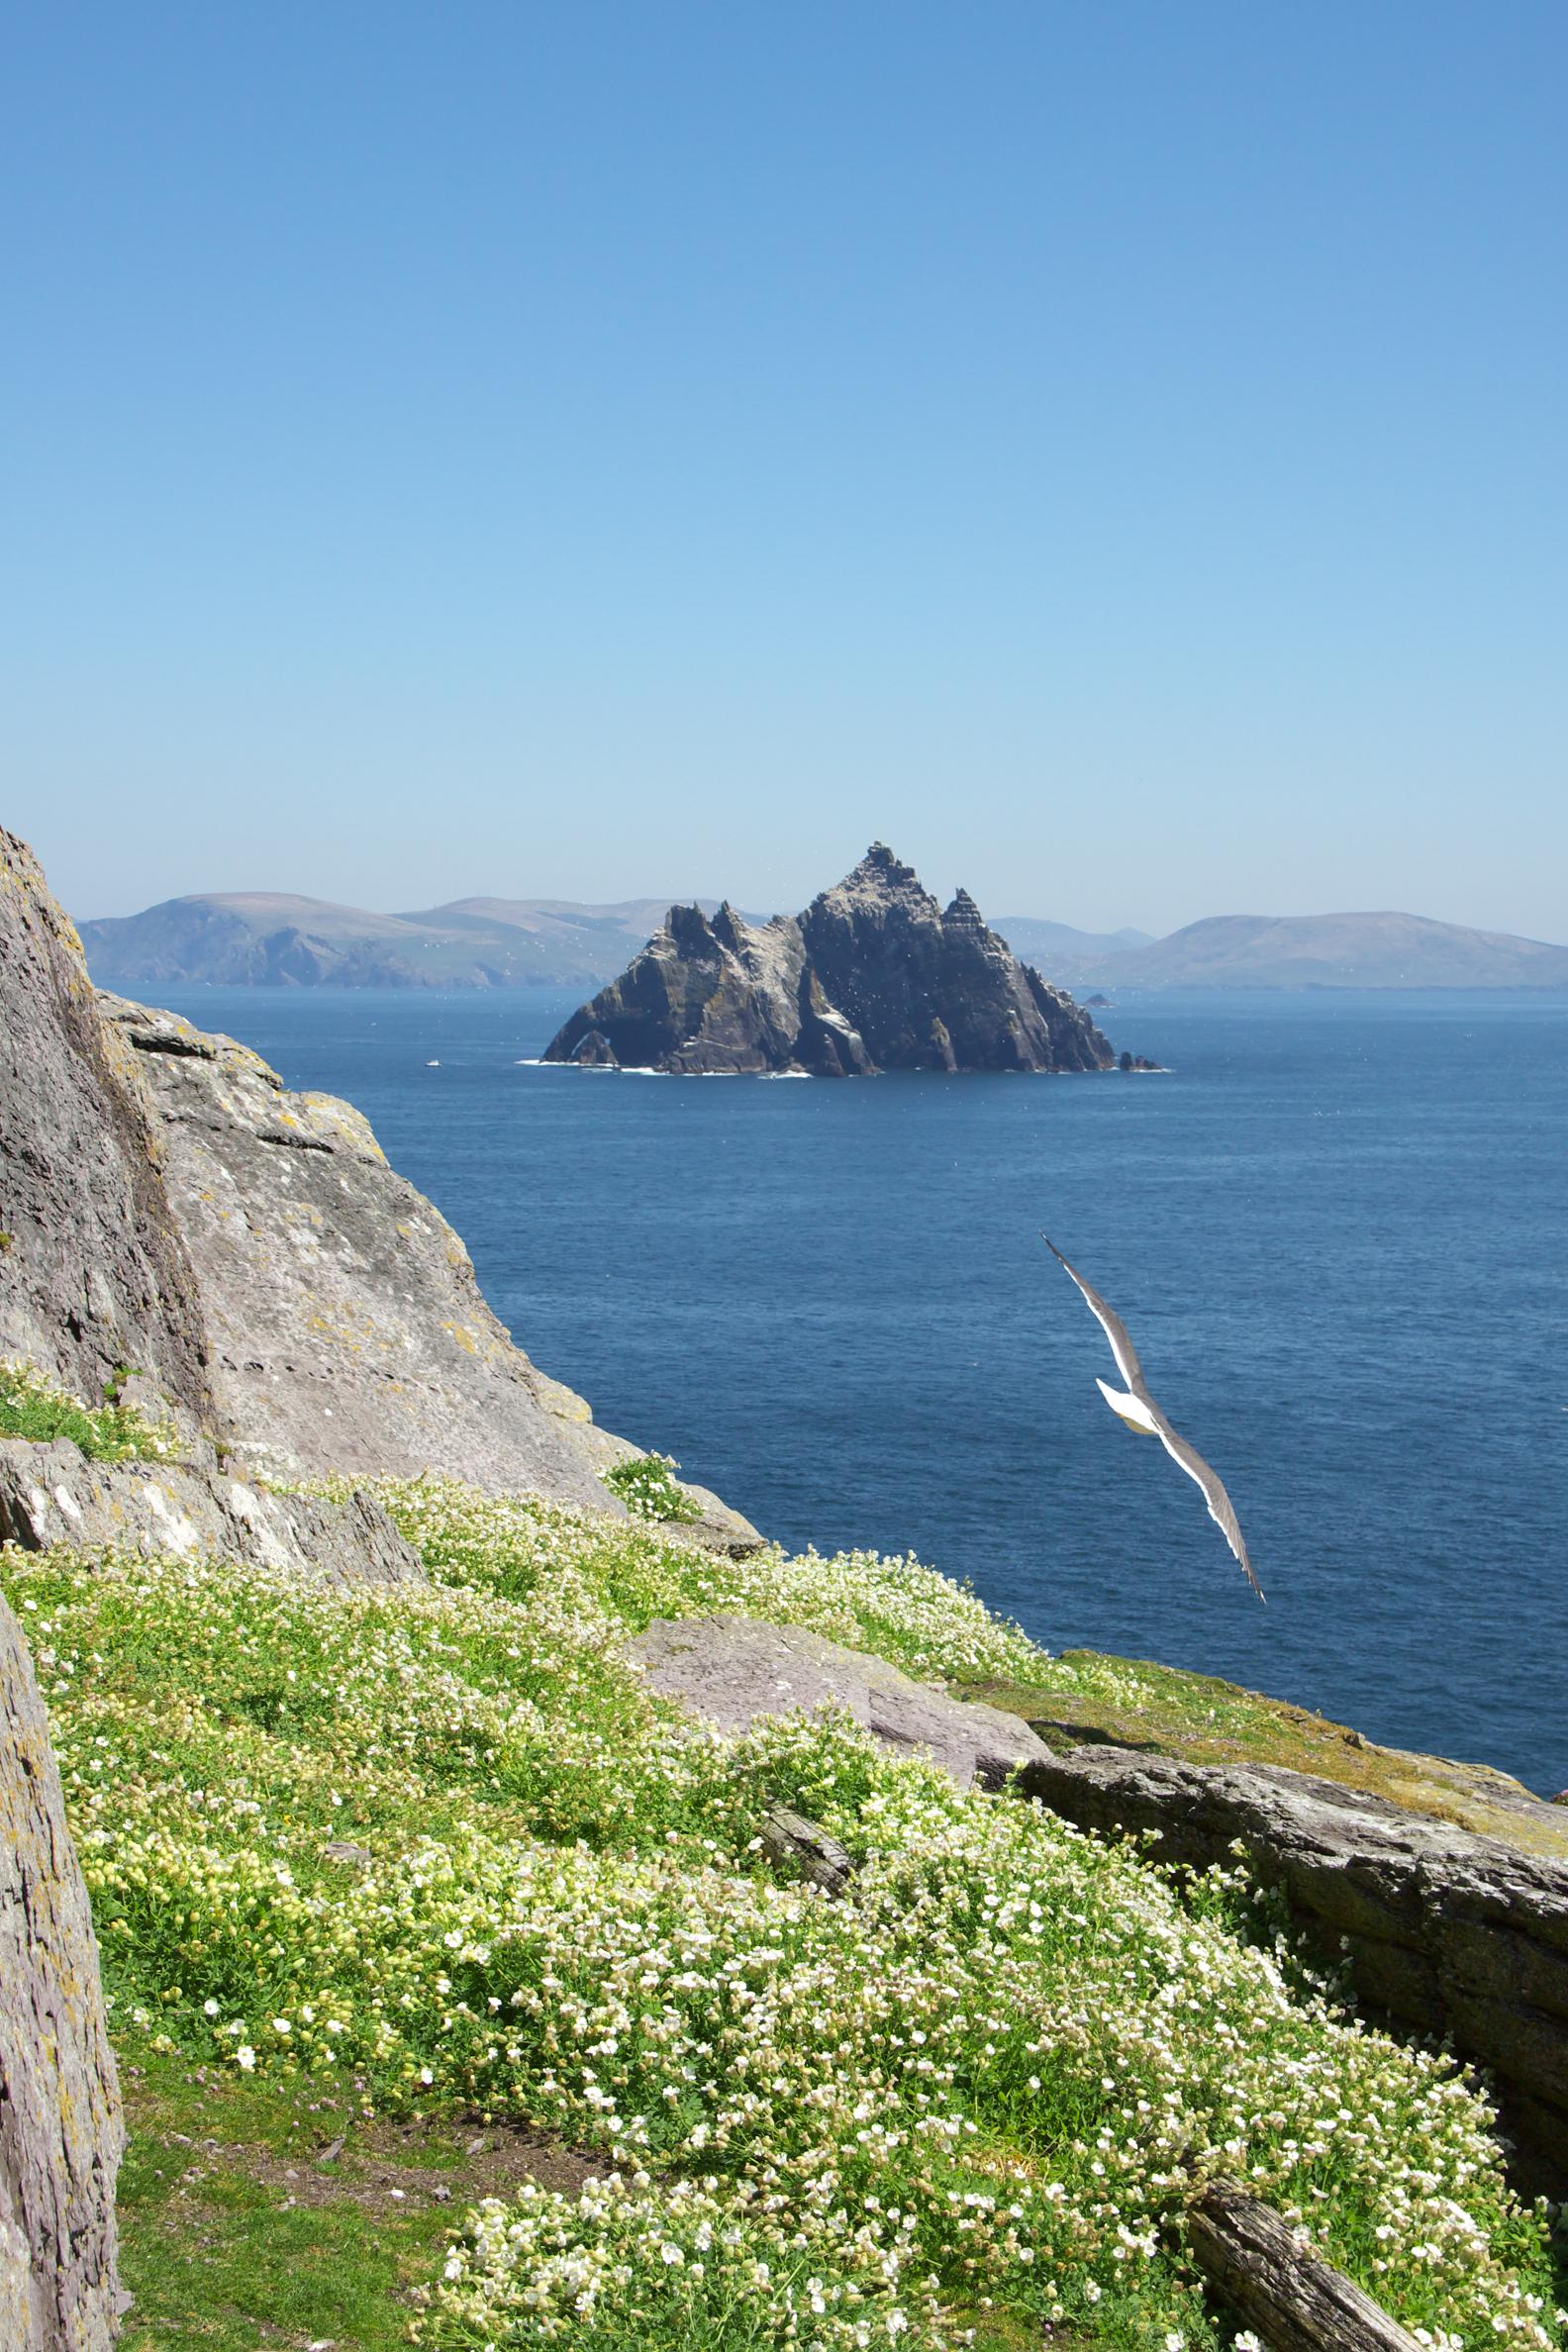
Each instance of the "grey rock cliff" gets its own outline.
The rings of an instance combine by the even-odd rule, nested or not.
[[[1044,1071],[1109,1069],[1115,1060],[1111,1046],[1080,1007],[1016,959],[962,890],[945,912],[890,850],[877,843],[848,877],[813,902],[803,916],[752,927],[725,903],[711,920],[694,907],[678,907],[623,975],[572,1016],[546,1049],[545,1060],[591,1066],[652,1067],[677,1074],[761,1073],[788,1069],[838,1076],[892,1069]]]
[[[343,1503],[261,1489],[216,1468],[167,1463],[90,1461],[67,1439],[45,1444],[0,1439],[0,1540],[31,1549],[123,1545],[149,1555],[196,1556],[294,1570],[331,1585],[423,1583],[427,1580],[419,1556],[373,1497],[359,1493]]]
[[[170,1216],[195,1275],[208,1334],[211,1382],[220,1424],[240,1462],[282,1476],[444,1473],[496,1491],[527,1489],[560,1501],[618,1510],[599,1480],[588,1406],[534,1367],[485,1304],[463,1243],[429,1201],[390,1168],[365,1119],[349,1106],[326,1095],[289,1093],[264,1060],[229,1037],[206,1034],[174,1016],[104,996],[105,1025],[136,1071],[143,1099],[161,1136],[162,1179]]]
[[[117,2308],[115,2186],[124,2135],[87,1897],[69,1836],[44,1710],[17,1620],[0,1599],[0,2343],[7,2352],[106,2352],[115,2337]]]
[[[1229,1861],[1238,1840],[1260,1879],[1283,1889],[1298,1919],[1332,1959],[1347,1958],[1357,2000],[1410,2030],[1440,2035],[1460,2054],[1492,2070],[1501,2091],[1505,2121],[1522,2151],[1524,2177],[1554,2195],[1568,2187],[1568,1865],[1404,1810],[1364,1793],[1272,1765],[1201,1766],[1110,1746],[1033,1760],[1020,1777],[1020,1789],[1082,1827],[1103,1833],[1155,1830],[1155,1859],[1201,1866]]]
[[[927,1753],[963,1786],[999,1787],[1020,1764],[1050,1758],[1044,1745],[1021,1718],[983,1705],[959,1702],[873,1656],[850,1649],[813,1631],[726,1615],[682,1621],[656,1620],[628,1645],[628,1655],[643,1669],[650,1689],[679,1701],[725,1731],[741,1732],[760,1718],[833,1710],[846,1712],[886,1746]]]
[[[100,1023],[75,932],[49,894],[31,850],[0,831],[0,1357],[25,1359],[72,1390],[96,1399],[117,1365],[144,1371],[177,1405],[204,1419],[212,1410],[193,1273],[163,1197],[161,1131],[146,1112],[123,1041]]]
[[[224,1438],[242,1462],[283,1475],[436,1473],[621,1514],[598,1474],[633,1448],[595,1428],[586,1403],[534,1367],[484,1303],[463,1244],[428,1200],[392,1171],[361,1115],[324,1095],[291,1095],[258,1055],[176,1018],[92,991],[76,936],[24,843],[0,832],[0,1360],[18,1359],[94,1402],[117,1371],[131,1369],[127,1401],[175,1419],[183,1434]]]

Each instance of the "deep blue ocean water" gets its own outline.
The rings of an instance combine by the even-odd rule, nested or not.
[[[1165,1077],[897,1077],[836,1083],[656,1079],[527,1066],[574,1001],[551,993],[348,993],[180,991],[176,1009],[257,1046],[292,1084],[344,1094],[368,1113],[392,1160],[436,1201],[468,1242],[489,1301],[541,1367],[585,1393],[603,1424],[665,1451],[791,1546],[906,1548],[959,1576],[1052,1648],[1083,1644],[1212,1671],[1323,1710],[1381,1740],[1495,1763],[1549,1794],[1568,1784],[1568,1001],[1521,996],[1162,995],[1124,1000],[1101,1020],[1114,1041],[1170,1063]],[[1155,1396],[1227,1481],[1269,1601],[1254,1601],[1193,1486],[1155,1444],[1123,1430],[1093,1385],[1115,1375],[1101,1331],[1036,1235],[1042,1226],[1127,1320]]]

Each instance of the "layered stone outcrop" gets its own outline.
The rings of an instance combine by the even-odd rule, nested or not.
[[[8,2352],[107,2352],[114,2339],[120,2299],[116,2273],[115,2187],[124,2134],[87,1896],[68,1831],[45,1713],[18,1621],[0,1599],[0,2342]]]
[[[242,1466],[286,1477],[432,1473],[620,1513],[599,1474],[635,1448],[595,1428],[587,1403],[535,1368],[485,1304],[464,1245],[431,1203],[391,1170],[362,1115],[325,1095],[290,1094],[260,1056],[174,1017],[91,989],[77,938],[26,844],[0,832],[0,1360],[19,1360],[92,1402],[110,1385],[154,1416],[172,1415],[184,1437],[221,1439]],[[710,1539],[761,1541],[743,1521],[716,1524]]]
[[[203,1555],[236,1564],[289,1570],[334,1586],[424,1583],[427,1577],[418,1554],[373,1496],[356,1493],[342,1503],[261,1488],[233,1477],[216,1465],[90,1461],[67,1439],[43,1444],[0,1439],[0,1540],[31,1550],[118,1545],[151,1555],[185,1558]]]
[[[720,1614],[690,1620],[655,1620],[629,1644],[627,1654],[644,1673],[649,1687],[728,1732],[743,1732],[760,1718],[832,1711],[846,1714],[894,1750],[926,1753],[963,1786],[999,1788],[1019,1765],[1049,1759],[1049,1751],[1023,1719],[986,1705],[959,1701],[932,1686],[917,1682],[886,1661],[847,1647],[807,1628]]]
[[[160,1128],[147,1114],[124,1043],[100,1023],[74,930],[49,893],[31,849],[0,830],[0,1359],[24,1359],[70,1390],[96,1399],[119,1366],[146,1372],[172,1404],[206,1420],[212,1407],[193,1273],[163,1193]]]
[[[678,907],[623,975],[573,1015],[546,1049],[544,1059],[586,1067],[651,1068],[676,1074],[734,1074],[802,1071],[818,1075],[867,1075],[883,1069],[1030,1072],[1110,1069],[1114,1050],[1082,1009],[1017,959],[962,890],[945,911],[884,844],[875,844],[849,876],[817,898],[802,916],[749,926],[726,902],[711,920],[694,907]]]
[[[1568,2189],[1568,1863],[1531,1854],[1330,1782],[1271,1765],[1204,1766],[1110,1746],[1030,1760],[1019,1777],[1019,1789],[1086,1830],[1157,1832],[1154,1859],[1200,1867],[1231,1861],[1238,1842],[1259,1879],[1283,1890],[1298,1920],[1333,1961],[1345,1960],[1358,2003],[1410,2030],[1437,2035],[1494,2076],[1524,2180],[1554,2195]]]
[[[160,1135],[162,1184],[170,1218],[193,1271],[205,1323],[217,1422],[237,1463],[280,1477],[446,1474],[495,1491],[534,1491],[555,1500],[619,1510],[597,1476],[602,1459],[586,1403],[534,1367],[485,1303],[464,1244],[430,1202],[390,1167],[366,1120],[347,1104],[318,1093],[291,1093],[261,1057],[229,1037],[203,1033],[178,1017],[106,996],[99,1003]]]

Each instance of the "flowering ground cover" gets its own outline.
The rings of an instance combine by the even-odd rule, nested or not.
[[[391,2298],[428,2262],[417,2329],[444,2352],[557,2342],[600,2352],[949,2345],[1215,2346],[1232,2339],[1182,2264],[1181,2210],[1194,2186],[1218,2170],[1245,2179],[1432,2346],[1559,2342],[1545,2216],[1509,2196],[1484,2102],[1440,2057],[1407,2050],[1342,2016],[1262,1928],[1243,1889],[1216,1880],[1186,1901],[1135,1852],[1106,1848],[1026,1803],[958,1791],[931,1766],[886,1755],[844,1722],[776,1723],[736,1741],[706,1732],[649,1695],[619,1649],[648,1618],[719,1608],[812,1625],[934,1680],[1059,1683],[1054,1664],[963,1591],[910,1560],[716,1559],[660,1532],[421,1481],[377,1490],[430,1565],[432,1587],[332,1592],[277,1573],[119,1555],[0,1555],[5,1584],[34,1644],[101,1941],[117,2038],[130,2063],[200,2084],[207,2107],[275,2095],[355,2149],[377,2128],[518,2127],[588,2160],[597,2185],[523,2180],[384,2263]],[[832,1901],[766,1865],[758,1824],[781,1802],[825,1824],[858,1863],[848,1893]],[[340,2344],[383,2340],[350,2320]]]
[[[134,1408],[112,1400],[93,1407],[46,1382],[24,1365],[0,1363],[0,1436],[44,1443],[64,1436],[90,1458],[112,1461],[170,1458],[178,1451],[172,1428],[153,1422]]]

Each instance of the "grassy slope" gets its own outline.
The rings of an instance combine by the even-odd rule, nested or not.
[[[945,1579],[900,1558],[720,1560],[655,1532],[417,1482],[382,1492],[433,1570],[433,1591],[338,1593],[220,1564],[0,1552],[0,1575],[33,1640],[99,1928],[133,2133],[121,2190],[133,2352],[288,2345],[478,2345],[568,2340],[592,2352],[806,2343],[850,2352],[905,2332],[912,2345],[1206,2345],[1228,2337],[1182,2268],[1179,2210],[1195,2177],[1240,2170],[1430,2339],[1553,2341],[1543,2222],[1511,2204],[1480,2103],[1442,2067],[1335,2019],[1243,1887],[1216,1877],[1181,1909],[1158,1874],[1032,1810],[958,1792],[919,1763],[895,1762],[844,1726],[774,1726],[732,1744],[650,1701],[618,1646],[649,1618],[722,1607],[811,1626],[1060,1725],[1081,1717],[1200,1752],[1355,1750],[1321,1721],[1220,1684],[1080,1654],[1054,1661]],[[839,1904],[776,1880],[757,1857],[757,1822],[772,1802],[798,1804],[850,1845],[861,1871]],[[0,1389],[0,1420],[119,1459],[152,1434],[113,1407],[87,1412],[12,1376]]]
[[[524,2180],[575,2193],[590,2168],[585,2160],[537,2135],[454,2116],[367,2123],[308,2083],[238,2080],[146,2048],[124,2070],[129,2142],[120,2185],[123,2274],[134,2301],[122,2352],[248,2352],[260,2343],[308,2344],[325,2340],[361,2352],[385,2352],[407,2344],[414,2293],[436,2275],[459,2214],[482,2198],[510,2196]]]
[[[0,1574],[34,1643],[103,1949],[134,2132],[122,2190],[133,2352],[331,2343],[375,2352],[418,2327],[448,2352],[558,2340],[595,2352],[944,2344],[972,2327],[981,2345],[1207,2346],[1229,2336],[1182,2267],[1180,2209],[1194,2178],[1238,2170],[1432,2341],[1555,2342],[1544,2225],[1508,2197],[1484,2107],[1443,2065],[1340,2020],[1290,1965],[1245,1888],[1215,1881],[1184,1911],[1156,1873],[1030,1809],[970,1795],[833,1725],[778,1726],[735,1743],[696,1733],[620,1663],[619,1641],[649,1617],[721,1606],[819,1626],[939,1681],[1061,1692],[1064,1668],[912,1561],[723,1561],[642,1529],[420,1484],[383,1490],[435,1574],[433,1590],[340,1593],[207,1563],[0,1553]],[[860,1863],[850,1894],[833,1904],[768,1873],[754,1847],[758,1820],[778,1801],[825,1821]]]

